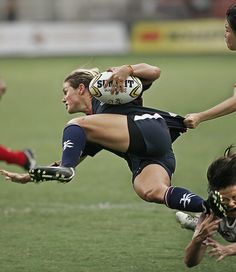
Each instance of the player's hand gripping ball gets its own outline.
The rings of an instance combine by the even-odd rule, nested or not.
[[[97,99],[101,102],[108,104],[112,104],[114,105],[121,104],[125,104],[134,100],[139,97],[142,93],[142,84],[139,78],[133,76],[129,76],[124,82],[123,92],[119,91],[119,92],[112,93],[112,81],[110,81],[107,87],[104,87],[105,84],[107,80],[111,77],[112,73],[113,72],[103,72],[99,74],[90,82],[89,89],[91,94]]]

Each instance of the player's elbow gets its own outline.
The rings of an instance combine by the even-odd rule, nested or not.
[[[192,263],[184,261],[184,262],[186,266],[186,267],[190,268],[196,266]]]
[[[153,70],[153,79],[155,80],[159,78],[161,74],[161,69],[159,67],[155,67]]]
[[[184,258],[184,262],[186,266],[186,267],[190,268],[198,265],[198,262],[195,260],[189,258],[185,256]]]

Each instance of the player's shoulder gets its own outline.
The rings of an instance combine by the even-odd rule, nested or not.
[[[224,239],[229,242],[236,242],[236,218],[232,219],[225,217],[225,219],[224,217],[220,223],[219,228],[219,232]]]

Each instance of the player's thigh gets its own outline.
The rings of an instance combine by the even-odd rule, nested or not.
[[[95,114],[97,115],[92,115],[81,117],[76,118],[71,120],[68,124],[77,124],[82,127],[85,131],[88,141],[94,142],[104,146],[110,148],[120,151],[127,151],[129,144],[129,134],[127,122],[127,116],[123,115],[113,114]]]
[[[170,185],[171,181],[169,176],[165,168],[158,164],[149,164],[144,168],[138,176],[134,179],[134,184],[133,182],[134,189],[139,196],[144,199],[148,201],[162,203],[164,202],[164,196],[167,189]]]

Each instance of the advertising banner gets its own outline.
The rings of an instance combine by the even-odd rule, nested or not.
[[[155,22],[139,22],[134,25],[131,32],[131,47],[133,52],[138,53],[209,53],[207,52],[214,53],[227,52],[224,40],[224,19],[209,19],[207,20],[183,20],[179,21]]]
[[[50,56],[71,55],[80,54],[84,55],[109,54],[126,54],[129,49],[129,41],[126,26],[122,23],[112,21],[108,23],[107,22],[78,23],[4,23],[0,24],[0,56],[10,56],[14,55],[19,56]]]

